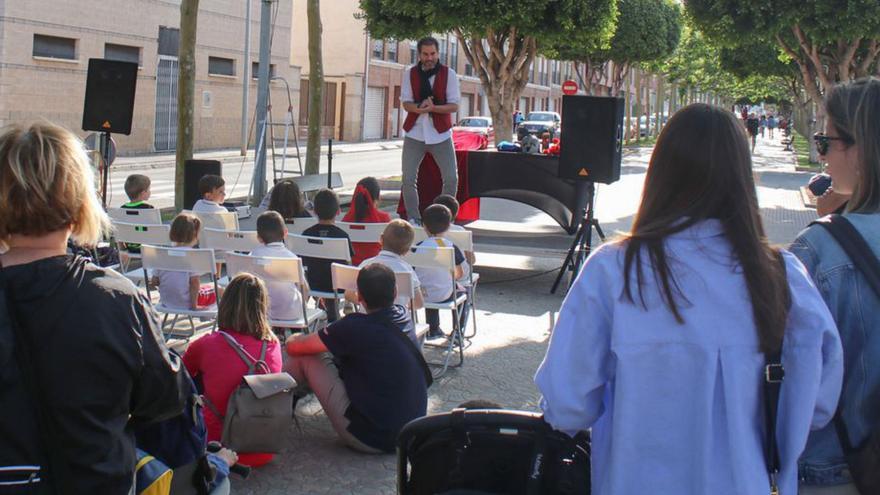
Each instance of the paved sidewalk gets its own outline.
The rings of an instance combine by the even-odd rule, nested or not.
[[[447,411],[466,400],[478,398],[489,399],[511,409],[537,410],[539,396],[531,380],[544,355],[550,331],[563,298],[562,291],[552,296],[549,291],[562,256],[523,256],[491,253],[492,246],[477,244],[477,269],[483,278],[478,288],[477,334],[466,354],[464,367],[450,372],[430,388],[429,413]],[[310,398],[300,403],[297,413],[301,432],[293,424],[283,433],[290,446],[268,466],[255,470],[249,480],[233,480],[234,494],[395,494],[396,460],[394,455],[369,456],[351,452],[340,444],[316,401]],[[755,157],[755,167],[760,205],[768,236],[774,242],[786,244],[816,215],[804,206],[797,189],[810,175],[794,171],[794,156],[775,141],[767,139],[759,142]],[[597,211],[607,234],[628,229],[637,206],[651,149],[627,153],[621,182],[600,188]],[[537,212],[509,207],[512,203],[488,203],[483,210],[482,231],[506,221],[518,220],[525,228],[548,229],[549,219]],[[448,326],[448,315],[442,321]]]
[[[175,163],[175,153],[155,153],[146,155],[126,156],[120,156],[113,162],[112,169],[117,170],[124,170],[129,171],[173,167]],[[333,142],[333,153],[351,153],[397,149],[402,148],[402,139],[361,142]],[[218,160],[224,163],[241,163],[243,158],[239,149],[225,149],[198,152],[194,153],[193,159]],[[296,159],[297,153],[292,140],[288,147],[288,158]],[[254,150],[250,149],[247,153],[246,162],[254,162]],[[306,145],[303,140],[299,145],[303,160],[305,157]],[[327,144],[321,146],[321,154],[325,155],[328,150]],[[268,155],[271,157],[271,148]],[[280,157],[280,148],[278,152]]]

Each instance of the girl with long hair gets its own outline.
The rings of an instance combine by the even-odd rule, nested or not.
[[[792,252],[799,257],[815,282],[838,326],[844,350],[845,379],[837,413],[833,423],[811,434],[800,463],[801,493],[835,495],[858,494],[844,456],[864,444],[877,430],[880,413],[880,296],[831,234],[820,225],[812,225],[798,235],[791,247]],[[850,223],[865,241],[875,257],[880,257],[880,79],[869,78],[836,86],[829,91],[825,102],[827,121],[825,132],[815,136],[817,147],[827,167],[835,193],[850,195],[841,218],[834,218]]]
[[[289,179],[285,179],[278,182],[271,190],[269,204],[267,209],[278,212],[282,217],[286,223],[290,224],[294,223],[296,218],[307,218],[312,216],[306,209],[304,205],[302,194],[297,183]]]
[[[343,218],[342,222],[369,223],[386,223],[391,221],[390,215],[377,207],[380,195],[380,188],[378,180],[373,177],[366,177],[358,181],[352,199],[350,209]],[[353,251],[352,264],[357,266],[363,260],[377,256],[381,248],[380,243],[351,242]]]
[[[779,493],[793,495],[797,492],[796,462],[810,429],[827,423],[835,406],[841,381],[841,351],[833,320],[796,257],[768,245],[761,223],[747,137],[736,116],[721,108],[696,103],[677,112],[663,129],[652,156],[641,201],[631,233],[596,250],[586,262],[563,304],[544,360],[536,376],[546,420],[555,428],[570,434],[592,427],[594,493],[601,495],[704,493],[722,494],[767,493],[772,483],[763,454],[768,443],[764,430],[763,385],[766,358],[780,352],[785,374],[776,437],[781,465]]]
[[[229,398],[248,370],[248,366],[226,339],[228,335],[251,356],[258,360],[265,348],[265,361],[271,373],[280,372],[282,364],[280,345],[269,324],[268,315],[268,293],[263,281],[250,273],[241,273],[231,280],[220,300],[218,311],[218,331],[209,334],[191,343],[183,357],[186,368],[193,377],[201,380],[205,396],[221,414],[225,416]],[[215,415],[211,408],[204,408],[208,441],[221,440],[223,420]],[[274,458],[272,454],[239,452],[239,462],[251,466],[260,466]]]

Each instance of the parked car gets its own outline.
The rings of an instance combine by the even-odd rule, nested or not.
[[[492,117],[483,116],[469,116],[461,119],[453,128],[453,132],[470,132],[479,133],[485,135],[489,142],[493,142],[495,134]]]
[[[528,113],[524,121],[520,123],[517,129],[517,136],[520,141],[528,134],[534,134],[540,137],[543,133],[548,133],[551,139],[556,136],[561,125],[561,117],[557,112],[540,111]]]

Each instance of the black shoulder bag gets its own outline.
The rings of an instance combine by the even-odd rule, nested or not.
[[[861,445],[853,446],[841,413],[841,408],[839,405],[834,418],[835,428],[855,485],[862,494],[880,494],[880,423],[876,424],[866,440]],[[831,234],[853,263],[857,271],[861,273],[877,296],[880,297],[880,262],[866,241],[846,218],[840,215],[832,214],[810,223],[822,226]]]
[[[15,360],[20,372],[25,389],[30,397],[30,405],[37,421],[37,427],[39,431],[39,438],[34,440],[39,442],[45,455],[48,469],[41,468],[32,473],[26,482],[33,483],[47,483],[51,488],[52,492],[59,495],[66,493],[67,485],[66,480],[70,479],[66,462],[61,454],[60,445],[57,441],[58,437],[54,423],[48,415],[48,407],[44,395],[40,392],[39,381],[37,377],[31,350],[16,317],[12,304],[12,300],[7,287],[7,282],[2,264],[0,264],[0,311],[6,314],[0,315],[0,324],[8,324],[11,329],[15,344],[14,348]]]

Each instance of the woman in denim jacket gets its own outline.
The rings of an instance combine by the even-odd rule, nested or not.
[[[838,409],[848,432],[850,445],[860,446],[872,432],[880,416],[880,300],[833,237],[822,226],[814,225],[801,232],[790,248],[801,259],[817,285],[838,326],[844,349],[845,369],[843,389]],[[852,195],[844,215],[880,257],[880,79],[870,78],[836,86],[827,97],[826,106],[828,120],[825,134],[816,136],[817,147],[827,164],[827,172],[831,175],[835,191]],[[858,494],[852,482],[833,422],[811,434],[799,464],[802,494]]]

